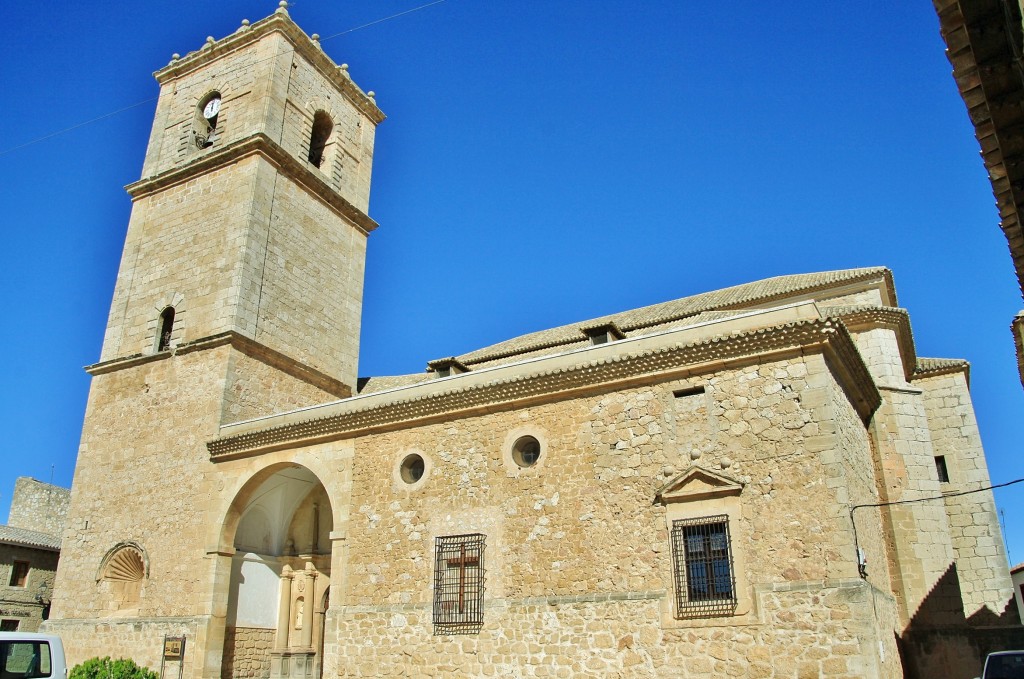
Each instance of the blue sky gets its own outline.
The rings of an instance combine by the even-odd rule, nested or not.
[[[920,356],[964,357],[972,362],[972,392],[994,483],[1024,477],[1018,439],[1024,404],[1008,325],[1022,304],[976,141],[950,72],[930,1],[839,3],[815,1],[714,3],[595,0],[588,2],[446,0],[426,8],[323,41],[328,55],[343,63],[390,117],[378,129],[370,213],[382,226],[369,238],[360,375],[423,371],[428,360],[460,353],[519,334],[774,275],[876,265],[893,269],[901,305],[909,309]],[[178,0],[172,3],[6,3],[0,30],[0,100],[5,132],[0,143],[0,195],[7,260],[0,270],[0,349],[6,361],[0,400],[0,519],[5,518],[15,476],[30,475],[70,486],[89,380],[81,368],[97,360],[130,208],[123,186],[138,179],[158,92],[150,73],[182,54],[274,11],[274,2]],[[337,2],[298,0],[289,11],[306,32],[331,36],[423,4],[414,1]],[[996,493],[1007,522],[1011,559],[1024,562],[1023,484]],[[23,144],[125,108],[123,112],[19,148]]]

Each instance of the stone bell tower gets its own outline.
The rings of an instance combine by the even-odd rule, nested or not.
[[[284,6],[273,16],[219,41],[208,38],[204,46],[156,72],[161,91],[141,179],[128,187],[134,206],[103,347],[102,363],[175,349],[217,337],[255,341],[339,396],[347,395],[355,384],[366,236],[377,226],[367,215],[375,125],[384,118],[373,99],[352,83],[345,66],[337,66],[288,17]]]
[[[309,37],[292,21],[283,2],[274,14],[219,40],[209,37],[200,49],[178,57],[154,74],[161,89],[140,180],[127,187],[133,206],[99,363],[88,367],[92,379],[49,628],[64,635],[72,664],[95,654],[95,648],[152,663],[152,640],[175,634],[187,637],[185,676],[209,676],[219,661],[225,604],[206,577],[219,553],[203,540],[211,520],[204,502],[224,482],[204,446],[224,424],[344,398],[355,390],[366,240],[377,224],[367,216],[375,128],[384,118],[371,93],[365,93],[323,52],[316,35]]]

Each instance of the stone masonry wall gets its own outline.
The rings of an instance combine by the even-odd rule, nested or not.
[[[265,679],[270,676],[270,652],[274,646],[275,630],[249,627],[228,627],[225,634],[225,655],[222,662],[222,679]]]
[[[293,182],[278,178],[268,163],[260,174],[258,191],[254,198],[250,247],[258,261],[249,263],[246,274],[258,288],[247,291],[243,300],[259,304],[252,336],[258,341],[340,380],[355,390],[357,371],[365,255],[367,237]]]
[[[275,368],[240,352],[231,353],[221,419],[223,424],[241,421],[337,400],[338,396],[301,380],[290,376]]]
[[[891,502],[939,496],[940,490],[936,470],[929,422],[921,390],[907,383],[896,332],[891,328],[856,329],[853,335],[859,350],[880,389],[883,402],[873,417],[871,429],[881,475],[881,502]],[[946,512],[941,502],[921,502],[884,507],[881,512],[886,523],[893,587],[901,601],[904,623],[909,623],[953,564],[954,554]],[[952,600],[940,602],[933,600],[929,608],[930,623],[943,624],[954,622],[960,614],[959,603]]]
[[[1014,594],[994,498],[991,490],[950,498],[944,500],[954,547],[960,588],[963,599],[965,613],[968,617],[981,611],[987,611],[986,617],[1002,615],[1008,605],[1015,616]],[[985,488],[991,485],[980,436],[964,373],[954,373],[916,380],[915,384],[923,389],[935,456],[944,456],[950,482],[942,484],[942,490],[960,492]]]
[[[28,477],[19,477],[16,481],[7,524],[14,527],[37,531],[58,537],[62,535],[70,497],[70,490]]]
[[[564,600],[552,597],[516,602],[495,602],[487,623],[477,636],[432,637],[429,610],[394,607],[390,610],[338,612],[330,621],[327,643],[325,676],[352,677],[408,676],[427,677],[649,677],[653,678],[744,677],[763,679],[774,677],[809,677],[879,678],[902,677],[898,655],[890,638],[885,641],[885,656],[880,658],[878,640],[869,628],[853,621],[872,619],[870,588],[862,582],[818,583],[816,587],[768,590],[761,597],[767,616],[756,625],[711,625],[671,630],[660,625],[658,600],[621,598]]]
[[[54,598],[54,618],[93,619],[120,615],[98,581],[100,565],[105,555],[122,541],[135,541],[148,555],[149,577],[143,581],[139,616],[189,616],[197,613],[197,596],[205,580],[201,537],[205,523],[202,501],[204,494],[203,477],[211,468],[204,442],[216,434],[230,346],[208,351],[196,352],[94,377],[90,391],[58,577],[60,584]]]
[[[186,636],[185,656],[183,663],[183,677],[190,677],[202,665],[201,646],[205,621],[201,618],[180,617],[172,618],[156,618],[137,617],[130,619],[48,620],[43,628],[47,633],[58,634],[62,639],[69,669],[92,657],[132,658],[140,665],[156,671],[160,671],[164,636]],[[167,661],[164,677],[177,676],[178,665],[177,661]]]
[[[400,673],[541,676],[721,676],[757,664],[757,676],[769,676],[773,665],[830,676],[897,676],[894,602],[859,578],[848,505],[878,501],[867,432],[819,355],[721,371],[712,375],[356,438],[349,519],[334,526],[346,536],[341,597],[333,595],[325,649],[329,672],[342,676],[380,676]],[[672,614],[672,560],[665,506],[653,502],[658,486],[693,463],[741,481],[741,520],[730,525],[740,599],[736,616],[678,621]],[[486,624],[478,636],[434,636],[430,621],[434,537],[470,532],[486,534]],[[857,516],[858,529],[875,565],[871,578],[888,588],[878,513]],[[540,439],[544,451],[537,465],[520,470],[506,453],[514,440],[525,433]],[[427,459],[425,479],[410,487],[397,476],[397,464],[413,451]],[[700,384],[705,395],[676,397]]]

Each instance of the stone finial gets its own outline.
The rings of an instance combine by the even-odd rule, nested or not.
[[[238,31],[244,31],[248,29],[250,25],[250,23],[248,19],[243,19],[239,28]]]
[[[367,91],[367,96],[372,99],[374,99],[376,95],[377,94],[373,91],[369,91],[368,93]]]
[[[693,460],[698,460],[702,455],[702,451],[695,447],[690,450],[689,456]]]
[[[215,43],[215,39],[211,36],[207,36],[205,44],[203,45],[203,49],[207,49],[211,48],[214,44]]]
[[[173,53],[172,56],[171,60],[172,62],[176,61],[180,59],[180,54],[176,53]]]
[[[289,5],[287,0],[281,0],[278,4],[278,9],[274,12],[280,14],[288,15],[287,9]]]

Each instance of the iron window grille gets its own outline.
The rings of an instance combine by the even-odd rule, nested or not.
[[[484,581],[485,565],[484,561],[485,535],[477,533],[461,535],[436,537],[433,609],[434,634],[468,634],[478,632],[483,623]]]
[[[679,618],[706,617],[728,615],[735,611],[737,603],[735,572],[730,540],[727,514],[706,517],[673,521],[671,534],[674,569],[676,612]]]

